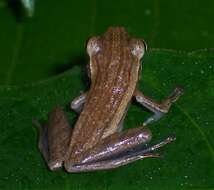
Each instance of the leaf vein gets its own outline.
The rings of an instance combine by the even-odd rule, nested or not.
[[[11,62],[9,66],[8,72],[5,80],[5,85],[7,85],[11,83],[12,77],[17,63],[17,59],[19,55],[21,45],[23,34],[23,27],[22,25],[18,25],[17,27],[17,31],[15,44],[12,56]]]
[[[214,160],[214,151],[212,146],[209,142],[206,135],[205,134],[198,123],[192,118],[188,112],[183,109],[180,105],[176,104],[176,105],[183,114],[187,117],[194,127],[198,130],[206,144]]]

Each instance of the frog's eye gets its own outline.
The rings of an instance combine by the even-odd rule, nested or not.
[[[135,56],[139,59],[141,59],[143,57],[144,53],[147,49],[147,46],[144,40],[142,39],[131,39],[130,44],[132,54]]]
[[[101,47],[99,39],[99,37],[93,37],[89,39],[87,43],[87,51],[89,55],[90,56],[94,54],[95,54],[100,51]]]

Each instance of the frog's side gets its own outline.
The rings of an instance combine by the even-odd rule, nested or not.
[[[69,125],[62,110],[58,107],[50,114],[48,127],[40,127],[40,136],[39,147],[51,170],[61,167],[63,163],[67,172],[76,172],[89,171],[114,168],[147,157],[158,157],[159,155],[151,152],[154,150],[174,140],[174,137],[169,137],[158,144],[153,146],[139,149],[138,145],[146,143],[151,139],[151,133],[149,129],[144,126],[159,119],[169,110],[172,102],[176,101],[183,91],[179,88],[176,88],[171,95],[160,104],[155,102],[138,91],[136,87],[141,66],[140,61],[143,56],[146,49],[145,43],[142,39],[130,38],[124,28],[120,27],[110,27],[102,36],[92,37],[88,42],[87,47],[87,51],[90,57],[90,68],[91,86],[89,91],[81,95],[71,103],[71,108],[77,112],[81,112],[73,131]],[[129,129],[121,133],[123,121],[125,115],[129,104],[133,95],[139,103],[147,108],[155,114],[147,119],[141,127]]]

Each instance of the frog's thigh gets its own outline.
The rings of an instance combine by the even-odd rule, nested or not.
[[[79,96],[74,99],[71,103],[70,105],[71,109],[78,113],[80,113],[82,110],[84,103],[86,102],[87,92],[86,92],[84,93],[83,93]]]
[[[38,124],[37,125],[39,128],[40,133],[39,142],[39,148],[43,156],[48,164],[48,167],[52,170],[59,168],[62,166],[62,162],[64,161],[64,157],[68,147],[69,140],[71,133],[72,129],[69,125],[64,113],[61,108],[57,107],[49,114],[49,118],[48,125],[42,126]]]
[[[82,155],[78,156],[78,163],[85,164],[90,162],[96,162],[103,159],[115,157],[119,154],[120,154],[129,150],[136,147],[136,146],[141,145],[149,141],[150,141],[152,135],[149,129],[145,127],[141,127],[137,128],[129,129],[121,133],[114,133],[114,134],[107,137],[102,140],[94,147],[83,153]],[[65,161],[65,167],[68,171],[72,172],[73,165],[74,163],[71,164],[71,161]]]
[[[161,103],[159,103],[144,95],[143,93],[136,89],[134,95],[137,101],[138,102],[145,107],[154,113],[154,115],[148,118],[144,123],[144,125],[146,125],[150,123],[154,122],[158,120],[168,112],[173,102],[174,102],[182,95],[183,91],[181,88],[177,87],[176,87],[172,93]]]

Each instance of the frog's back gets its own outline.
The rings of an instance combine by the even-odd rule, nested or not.
[[[91,72],[91,87],[88,93],[86,102],[75,126],[72,136],[71,146],[72,152],[78,153],[94,146],[100,139],[110,135],[116,131],[119,123],[134,92],[138,78],[139,64],[136,63],[136,58],[132,56],[128,42],[128,38],[127,34],[123,28],[113,28],[113,31],[107,31],[107,33],[100,37],[99,42],[101,46],[101,50],[95,55],[90,57],[90,66],[93,70]]]

